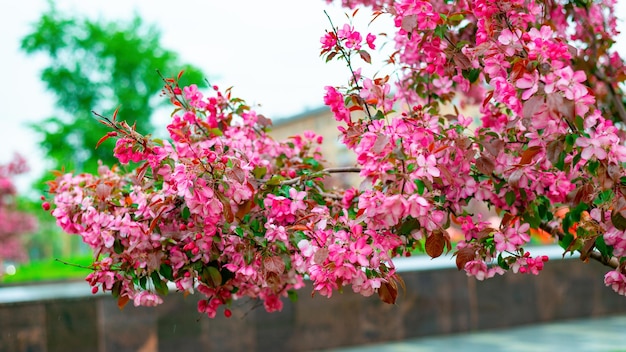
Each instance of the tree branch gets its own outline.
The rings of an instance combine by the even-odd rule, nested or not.
[[[620,266],[619,259],[615,257],[611,257],[603,256],[598,250],[591,249],[587,255],[588,257],[593,259],[611,268],[616,269]],[[541,223],[540,228],[545,231],[561,240],[566,236],[561,229],[551,226],[546,223]],[[576,250],[581,254],[581,259],[584,254],[580,249]]]
[[[361,169],[357,167],[337,167],[333,168],[327,168],[309,175],[305,175],[301,176],[291,179],[280,182],[280,185],[291,185],[295,184],[299,182],[304,178],[316,177],[320,176],[324,174],[341,173],[357,173],[361,171]]]

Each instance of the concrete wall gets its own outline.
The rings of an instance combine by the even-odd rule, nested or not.
[[[269,314],[250,301],[237,303],[231,318],[210,319],[196,312],[196,297],[171,294],[163,305],[156,308],[133,307],[131,302],[122,312],[117,308],[115,300],[107,295],[71,295],[61,299],[17,300],[0,305],[0,351],[14,352],[131,351],[306,351],[460,332],[509,327],[540,322],[626,313],[626,299],[603,285],[603,275],[608,269],[595,262],[583,263],[576,259],[550,261],[542,274],[537,277],[526,275],[509,275],[479,282],[452,268],[402,272],[407,287],[406,293],[400,292],[396,305],[382,304],[376,296],[367,298],[348,292],[334,295],[331,299],[310,296],[311,287],[301,290],[298,302],[294,304],[286,300],[283,312]],[[46,286],[29,286],[27,290],[45,290]]]

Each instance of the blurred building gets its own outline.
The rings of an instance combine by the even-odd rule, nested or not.
[[[281,119],[273,120],[273,126],[270,135],[277,140],[285,140],[292,136],[301,134],[305,131],[310,130],[323,137],[323,142],[321,146],[321,151],[324,158],[326,167],[347,167],[356,165],[356,156],[340,141],[340,133],[337,128],[340,124],[335,119],[329,108],[325,106],[305,111],[299,114],[289,117]],[[360,180],[358,174],[354,173],[348,174],[334,174],[332,185],[338,187],[353,186],[358,187]]]

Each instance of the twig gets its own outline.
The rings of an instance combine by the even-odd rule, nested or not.
[[[357,173],[361,171],[361,169],[357,167],[338,167],[334,168],[327,168],[317,172],[307,175],[300,176],[298,177],[280,182],[280,185],[291,185],[295,184],[299,182],[304,178],[316,177],[320,176],[324,174],[341,173]]]
[[[593,259],[611,268],[616,269],[620,266],[619,259],[615,257],[611,257],[603,256],[599,251],[595,250],[591,250],[588,255],[588,257]],[[552,227],[546,223],[541,223],[540,228],[561,240],[566,236],[560,229]],[[581,250],[577,250],[578,252],[582,254]]]
[[[65,265],[71,266],[84,269],[93,270],[95,269],[92,267],[84,266],[76,264],[70,263],[64,261],[59,259],[55,259],[55,261],[59,262]]]

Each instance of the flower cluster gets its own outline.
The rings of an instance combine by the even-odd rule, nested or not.
[[[356,167],[347,169],[327,168],[318,147],[322,138],[309,131],[285,141],[275,141],[265,133],[269,123],[229,91],[214,87],[210,93],[200,92],[196,86],[180,87],[176,79],[166,79],[164,93],[177,108],[168,127],[169,141],[145,138],[128,125],[105,119],[113,131],[104,138],[119,138],[114,152],[122,164],[133,162],[138,168],[126,176],[116,167],[101,167],[97,175],[62,175],[51,185],[57,222],[66,232],[79,234],[95,253],[94,272],[87,280],[97,290],[111,291],[123,304],[157,305],[172,281],[178,290],[203,294],[197,309],[213,318],[220,307],[244,296],[262,300],[267,311],[281,310],[283,296],[293,296],[309,277],[316,293],[329,297],[346,286],[366,296],[377,293],[384,302],[395,303],[399,280],[392,259],[421,249],[433,258],[452,250],[451,227],[460,228],[464,235],[454,251],[457,267],[480,280],[509,272],[539,274],[548,258],[525,251],[533,230],[555,233],[567,251],[580,251],[584,259],[596,248],[607,263],[626,254],[626,197],[621,189],[626,181],[624,135],[613,117],[626,121],[618,83],[626,80],[624,62],[611,51],[609,38],[616,33],[611,1],[568,4],[513,0],[493,1],[378,1],[342,1],[348,7],[369,6],[392,19],[396,30],[390,37],[396,50],[387,61],[395,74],[383,77],[366,77],[353,59],[357,56],[370,65],[379,36],[361,33],[350,23],[334,27],[321,38],[322,58],[346,61],[350,74],[346,87],[326,87],[324,101],[340,123],[341,140],[356,156]],[[326,190],[325,179],[335,172],[358,170],[364,181],[358,188]],[[605,283],[623,295],[626,269],[621,263],[605,277]],[[498,213],[500,224],[487,223],[475,209],[475,203],[486,205]]]
[[[0,267],[3,260],[26,261],[28,258],[23,242],[23,235],[32,232],[36,229],[37,225],[36,219],[32,216],[16,209],[16,202],[17,190],[14,184],[14,177],[27,171],[28,169],[25,159],[17,154],[12,161],[4,165],[0,165],[0,241],[2,241],[0,248]]]

